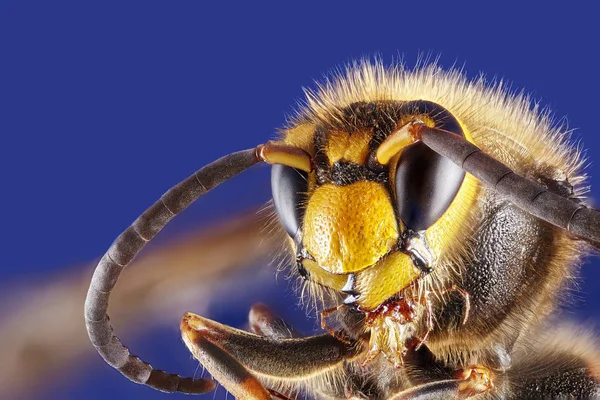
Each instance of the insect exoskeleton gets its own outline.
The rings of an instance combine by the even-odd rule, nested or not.
[[[494,371],[508,368],[515,341],[555,309],[584,251],[584,245],[562,230],[554,228],[514,206],[457,165],[421,142],[415,143],[410,127],[416,122],[461,136],[520,174],[538,182],[550,191],[575,200],[583,193],[580,154],[569,145],[563,129],[552,127],[547,115],[528,108],[526,98],[507,95],[499,86],[487,89],[482,82],[468,83],[456,72],[444,72],[434,66],[414,71],[384,70],[378,65],[363,64],[308,95],[308,105],[284,132],[280,142],[304,150],[312,161],[310,172],[283,165],[273,166],[272,185],[275,209],[289,236],[299,274],[317,297],[329,296],[321,307],[322,326],[338,338],[368,343],[359,364],[367,369],[379,354],[389,363],[373,365],[371,373],[403,365],[406,352],[425,346],[435,358],[457,370],[472,371],[485,382],[472,393],[492,389]],[[335,332],[325,320],[340,312],[341,329]]]
[[[433,328],[431,297],[455,290],[465,297],[463,315],[468,316],[469,296],[456,285],[434,287],[426,278],[440,262],[446,262],[447,255],[459,253],[470,229],[461,228],[473,211],[479,189],[477,182],[460,168],[422,143],[413,143],[408,129],[411,123],[418,121],[470,139],[469,131],[446,109],[437,103],[424,100],[376,100],[355,102],[339,110],[339,115],[312,124],[303,122],[289,130],[282,140],[286,144],[301,147],[313,160],[313,169],[307,173],[288,166],[278,165],[273,167],[272,177],[275,208],[288,233],[293,239],[298,267],[310,282],[325,286],[347,295],[342,305],[323,311],[322,318],[345,307],[367,315],[364,327],[370,337],[369,349],[363,366],[381,353],[396,366],[401,365],[407,342],[418,334],[423,344]],[[426,312],[425,326],[416,330],[422,310]],[[324,321],[323,327],[336,334]]]
[[[231,394],[244,399],[294,398],[304,392],[316,398],[348,399],[353,398],[388,399],[482,397],[589,397],[600,393],[600,356],[592,337],[564,341],[575,330],[558,318],[547,318],[558,306],[584,254],[600,242],[600,213],[587,207],[581,198],[585,188],[578,150],[571,146],[565,129],[553,126],[548,114],[531,107],[529,98],[506,93],[500,84],[488,86],[482,81],[469,82],[459,71],[445,71],[434,65],[408,70],[400,66],[385,69],[380,63],[362,62],[307,93],[307,102],[277,140],[218,159],[169,191],[118,238],[102,260],[94,276],[86,304],[86,320],[92,342],[105,359],[132,380],[163,390],[204,393],[215,387],[211,380],[183,378],[156,370],[132,356],[113,335],[106,313],[109,295],[123,266],[176,214],[213,187],[262,160],[273,165],[271,178],[275,213],[292,256],[291,273],[301,279],[303,300],[313,300],[321,317],[324,334],[304,337],[262,305],[253,306],[250,315],[251,334],[188,312],[180,325],[185,343],[200,362]],[[553,323],[561,323],[560,334],[544,328]]]

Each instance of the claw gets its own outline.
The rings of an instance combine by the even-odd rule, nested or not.
[[[470,397],[478,394],[486,392],[494,388],[493,377],[492,371],[482,365],[476,365],[459,372],[458,378],[464,380],[459,385],[459,392],[461,397],[464,398]]]

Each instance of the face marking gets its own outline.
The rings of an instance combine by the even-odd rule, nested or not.
[[[315,151],[314,146],[315,125],[311,123],[301,123],[286,132],[284,137],[283,142],[288,145],[297,147],[304,150],[310,155],[314,155]]]
[[[326,150],[330,165],[342,160],[352,162],[358,164],[365,164],[369,153],[369,143],[372,136],[372,132],[365,129],[350,133],[342,131],[335,131],[329,132]]]
[[[399,235],[396,218],[389,194],[382,184],[364,181],[345,186],[328,184],[318,187],[313,193],[305,213],[303,242],[305,250],[312,255],[320,266],[330,272],[336,274],[356,272],[373,265],[396,245]]]
[[[307,132],[313,133],[310,147],[303,147],[313,158],[315,170],[308,175],[308,194],[302,227],[303,233],[301,247],[315,259],[303,260],[302,265],[310,275],[310,280],[341,291],[347,282],[348,274],[354,273],[358,305],[364,309],[373,309],[424,275],[423,269],[417,268],[401,238],[412,227],[405,225],[398,210],[398,187],[404,190],[402,185],[396,185],[397,166],[402,157],[403,148],[384,165],[376,162],[376,153],[381,143],[401,126],[417,119],[429,126],[436,126],[463,133],[470,140],[468,129],[442,106],[428,101],[417,100],[407,102],[399,101],[361,102],[352,104],[340,111],[342,117],[330,121],[316,120],[311,124],[304,122],[286,134],[286,143],[297,142],[307,146]],[[456,237],[456,229],[467,214],[476,196],[478,185],[467,174],[447,209],[436,221],[428,221],[428,227],[418,226],[428,247],[431,265],[425,265],[426,272],[435,267],[439,255],[447,253],[449,248],[461,246],[449,238]],[[373,196],[375,191],[378,201],[361,204],[365,196]],[[420,168],[418,162],[409,168]]]

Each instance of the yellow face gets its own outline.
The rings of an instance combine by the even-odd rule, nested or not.
[[[346,186],[338,186],[330,183],[320,186],[314,190],[307,207],[304,220],[304,247],[322,269],[334,274],[343,274],[359,272],[373,265],[392,250],[398,243],[399,231],[390,196],[381,183],[362,181]]]
[[[310,279],[322,285],[341,291],[347,283],[349,274],[354,275],[354,290],[360,293],[356,301],[362,310],[372,310],[416,281],[423,275],[423,269],[418,267],[401,243],[408,228],[399,216],[394,189],[394,177],[397,165],[402,156],[402,150],[386,165],[378,170],[369,164],[377,150],[376,128],[362,127],[345,131],[336,127],[325,129],[306,123],[287,131],[283,141],[287,144],[301,148],[315,159],[315,170],[308,174],[308,190],[304,213],[300,227],[302,234],[300,243],[296,243],[307,256],[301,260],[303,266],[310,275]],[[477,194],[477,182],[467,174],[446,211],[423,232],[434,260],[439,258],[449,247]],[[401,124],[412,119],[411,115],[404,115],[396,123]],[[465,127],[461,126],[466,138],[470,139]],[[413,116],[423,120],[423,114]],[[427,123],[436,124],[431,119]]]

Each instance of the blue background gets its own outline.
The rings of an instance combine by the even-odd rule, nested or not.
[[[600,30],[595,10],[538,5],[479,2],[456,10],[454,5],[371,3],[336,2],[258,5],[253,2],[212,4],[196,2],[70,2],[4,2],[0,7],[0,130],[2,137],[0,148],[2,231],[4,245],[0,270],[2,283],[44,280],[54,271],[101,256],[114,237],[166,189],[202,165],[231,151],[247,148],[272,138],[307,86],[333,68],[360,57],[378,54],[388,63],[402,55],[412,65],[420,53],[439,55],[442,66],[464,65],[468,75],[507,78],[516,89],[525,89],[544,105],[550,106],[558,117],[566,116],[590,155],[592,196],[600,199],[600,179],[598,125],[600,82],[597,55]],[[263,204],[269,197],[268,167],[253,171],[218,190],[172,229],[170,233],[225,219],[234,212]],[[54,385],[43,398],[176,398],[127,382],[98,358],[88,364],[89,372],[74,381]],[[194,366],[173,329],[147,338],[143,356],[161,367],[192,375]],[[600,271],[597,259],[585,265],[575,319],[600,323]],[[246,316],[247,305],[216,318],[239,325]]]

